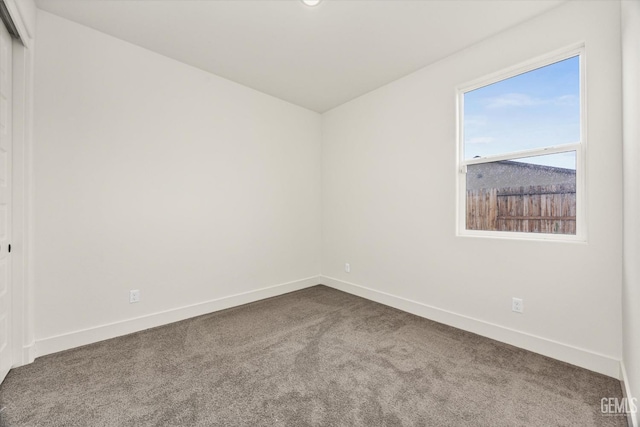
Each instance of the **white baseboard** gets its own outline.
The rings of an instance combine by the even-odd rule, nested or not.
[[[18,360],[14,360],[14,365],[13,363],[12,369],[28,364],[32,363],[35,359],[35,341],[27,345],[22,346],[22,349],[17,353]]]
[[[425,304],[326,276],[314,276],[308,278],[216,299],[192,305],[85,329],[37,340],[34,346],[25,347],[25,359],[32,362],[34,358],[167,324],[197,316],[284,294],[316,285],[320,283],[345,292],[352,294],[448,325],[471,332],[603,374],[621,380],[624,373],[619,360],[612,357],[483,321]],[[638,427],[637,423],[632,427]]]
[[[593,371],[615,378],[620,380],[620,361],[616,358],[530,334],[487,322],[422,303],[325,276],[321,276],[320,283],[333,288],[389,306],[435,321],[515,346]]]
[[[308,278],[233,295],[143,316],[45,338],[36,341],[35,352],[36,357],[42,356],[128,334],[213,312],[230,308],[317,285],[320,283],[320,276],[314,276]]]
[[[620,376],[624,398],[625,397],[629,399],[635,397],[631,392],[625,366],[624,361],[620,361]],[[630,413],[627,418],[629,427],[639,427],[638,422],[637,413]]]
[[[23,354],[22,356],[23,364],[27,364],[31,363],[35,360],[36,354],[36,342],[34,341],[27,345],[23,346]]]

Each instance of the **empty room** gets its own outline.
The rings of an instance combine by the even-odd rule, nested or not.
[[[0,427],[283,426],[613,426],[638,427],[640,381],[640,0],[0,0]]]

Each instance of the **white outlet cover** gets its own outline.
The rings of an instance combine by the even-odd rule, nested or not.
[[[513,298],[512,301],[512,311],[515,312],[519,313],[523,313],[524,309],[524,304],[522,299],[518,298]]]
[[[140,301],[140,291],[138,290],[131,290],[130,293],[130,303],[135,303]]]
[[[345,272],[350,273],[350,265],[349,263],[345,263]]]

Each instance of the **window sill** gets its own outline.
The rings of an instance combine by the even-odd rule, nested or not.
[[[571,243],[576,244],[588,244],[586,236],[580,235],[570,235],[539,233],[525,233],[521,232],[497,231],[465,230],[461,231],[459,229],[455,237],[474,238],[483,238],[505,240],[511,240],[545,242]]]

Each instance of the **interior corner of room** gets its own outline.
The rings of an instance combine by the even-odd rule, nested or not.
[[[476,335],[499,342],[491,351],[525,350],[620,381],[625,398],[640,398],[640,104],[640,2],[636,0],[594,1],[559,1],[545,8],[524,1],[520,7],[540,7],[540,12],[490,33],[392,79],[356,78],[334,79],[344,98],[323,87],[308,88],[293,72],[277,94],[259,88],[279,85],[276,76],[285,56],[267,55],[268,43],[232,41],[240,57],[249,51],[262,61],[263,74],[253,78],[239,63],[193,62],[198,47],[179,49],[166,40],[167,51],[152,51],[152,39],[106,3],[101,20],[90,13],[90,3],[74,6],[70,0],[2,0],[15,27],[8,64],[0,63],[1,76],[11,71],[13,82],[8,86],[0,81],[0,96],[10,100],[0,113],[0,132],[8,132],[12,152],[0,147],[0,283],[6,285],[0,320],[6,369],[20,369],[49,355],[166,325],[179,329],[177,322],[281,296],[272,302],[297,320],[295,291],[307,290],[311,296],[301,307],[314,317],[323,297],[341,309],[387,315],[413,330],[426,324],[403,317],[407,313],[460,330],[455,339],[474,341]],[[583,186],[584,236],[572,241],[461,235],[457,137],[460,87],[575,45],[583,48],[584,129]],[[324,0],[297,18],[288,10],[286,18],[317,32],[327,30],[312,14],[326,13],[338,23],[359,13],[353,0],[331,10],[333,0]],[[286,2],[263,2],[264,20],[284,11]],[[240,16],[261,2],[248,1],[225,7]],[[338,62],[348,53],[336,36],[330,58]],[[399,310],[363,308],[354,296]],[[106,17],[123,20],[123,32],[114,35]],[[348,294],[343,305],[318,285]],[[266,313],[244,309],[249,319],[272,320]],[[523,313],[511,309],[514,300],[527,305]],[[375,2],[379,14],[390,2]],[[135,14],[142,2],[129,2]],[[222,24],[223,17],[215,16],[211,25]],[[318,76],[330,68],[317,64]],[[396,57],[381,45],[390,62]],[[155,2],[158,8],[169,8],[168,2]],[[634,412],[628,422],[639,426]],[[219,66],[220,76],[206,69]],[[303,43],[316,43],[311,34]],[[172,30],[169,18],[162,25]],[[237,83],[244,78],[256,84]]]

